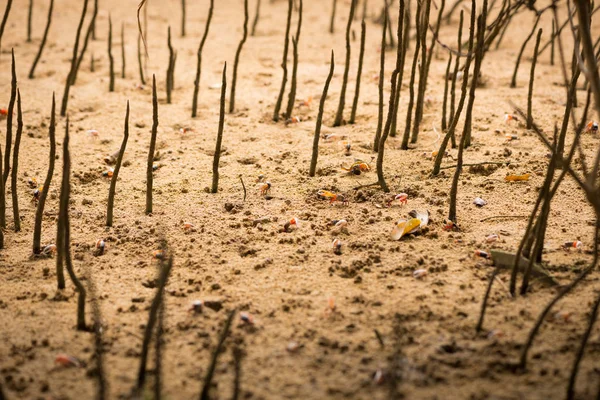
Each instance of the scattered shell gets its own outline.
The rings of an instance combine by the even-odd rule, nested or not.
[[[487,202],[481,198],[480,197],[476,197],[473,202],[477,207],[482,207],[488,204],[487,203]]]
[[[428,275],[428,271],[425,269],[418,269],[413,272],[413,277],[416,279],[420,279]]]

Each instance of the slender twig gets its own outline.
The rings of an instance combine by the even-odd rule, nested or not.
[[[125,41],[124,26],[124,22],[122,22],[121,29],[121,53],[122,59],[121,74],[121,78],[124,79],[126,78],[126,60]]]
[[[6,209],[5,192],[5,188],[3,179],[1,178],[2,170],[2,162],[0,162],[0,231],[2,231],[2,229],[6,228]],[[1,159],[2,153],[1,148],[1,144],[0,146],[0,161]]]
[[[345,97],[347,85],[350,66],[351,53],[350,36],[351,27],[353,19],[355,8],[355,1],[351,1],[349,15],[346,30],[346,56],[345,67],[340,95],[340,98],[336,115],[333,125],[334,127],[341,126],[343,122],[343,115],[345,103]]]
[[[479,333],[482,329],[486,310],[489,297],[490,296],[493,283],[494,282],[499,271],[499,267],[497,265],[492,272],[483,300],[481,308],[480,314],[476,328],[476,332]]]
[[[569,293],[582,281],[586,278],[588,274],[594,270],[598,261],[599,224],[597,220],[594,238],[594,257],[590,266],[585,269],[569,284],[563,287],[545,307],[540,314],[528,336],[526,343],[522,348],[518,367],[524,369],[526,366],[528,354],[534,339],[551,309],[559,300]]]
[[[234,376],[233,389],[232,400],[238,400],[240,396],[241,376],[241,363],[243,356],[243,352],[241,348],[236,345],[233,349],[234,371]]]
[[[385,65],[385,49],[386,45],[387,23],[388,22],[387,18],[384,18],[383,22],[381,42],[380,61],[380,65],[378,87],[378,115],[376,131],[374,141],[373,149],[376,153],[379,148],[379,144],[381,137],[383,126],[384,100],[384,87]]]
[[[455,105],[456,95],[456,84],[458,77],[460,61],[460,55],[456,55],[455,65],[452,78],[450,94],[451,96],[450,105],[449,126],[452,122],[456,111]],[[461,48],[462,38],[462,34],[464,22],[464,11],[461,9],[460,16],[457,43],[459,51]],[[452,148],[456,148],[456,138],[454,132],[451,137],[451,144]]]
[[[450,70],[452,62],[452,53],[449,53],[449,57],[445,76],[444,89],[444,93],[442,110],[442,114],[441,127],[443,132],[446,132],[447,128],[447,112],[448,94],[449,90]]]
[[[137,48],[138,67],[140,78],[141,84],[145,85],[145,77],[143,68],[142,57],[141,47],[142,37],[141,33],[138,33]]]
[[[56,144],[55,133],[56,129],[55,122],[55,96],[53,92],[52,101],[52,105],[49,130],[49,137],[50,145],[48,170],[39,198],[36,211],[33,239],[33,255],[41,253],[41,232],[43,216],[46,201],[53,175],[54,171],[56,151]]]
[[[79,45],[80,36],[88,6],[88,0],[83,0],[83,7],[81,16],[77,30],[74,44],[73,48],[73,52],[71,62],[70,70],[66,80],[61,107],[61,115],[62,117],[66,116],[67,107],[68,105],[69,93],[74,77],[77,65],[77,61]]]
[[[116,185],[123,158],[127,143],[129,135],[129,120],[130,110],[129,101],[127,101],[126,113],[124,127],[124,136],[116,162],[113,173],[109,190],[108,200],[107,205],[107,216],[106,225],[110,227],[113,223],[113,217],[114,199],[116,191]]]
[[[529,83],[528,97],[527,110],[527,129],[530,129],[532,125],[532,106],[533,90],[535,74],[535,70],[537,61],[537,56],[540,42],[542,33],[542,29],[540,28],[537,35],[536,39],[536,43],[532,62]]]
[[[224,126],[226,96],[227,78],[226,74],[227,64],[226,61],[223,68],[220,107],[218,133],[216,143],[215,151],[213,161],[213,177],[211,193],[218,193],[219,173],[219,163],[221,152],[221,146],[223,134]]]
[[[114,92],[114,87],[115,83],[114,76],[114,59],[112,53],[112,21],[110,13],[109,15],[109,23],[108,42],[108,46],[109,68],[109,92]]]
[[[258,24],[260,16],[260,14],[261,0],[257,0],[256,4],[255,13],[251,30],[250,36],[254,37],[256,33],[256,28]]]
[[[274,111],[273,116],[273,121],[278,122],[280,117],[279,113],[281,108],[287,80],[288,69],[287,68],[287,59],[289,47],[289,34],[291,22],[291,18],[293,6],[292,0],[288,0],[288,10],[283,54],[281,67],[283,71],[282,80],[278,97],[276,102]]]
[[[95,22],[97,17],[98,9],[98,0],[94,0],[94,9],[92,17],[85,36],[81,51],[77,59],[76,65],[73,73],[71,77],[71,85],[76,85],[77,75],[84,58],[90,39],[93,35],[95,27]]]
[[[186,36],[186,0],[181,0],[182,11],[181,20],[181,36],[184,37]]]
[[[237,73],[240,55],[244,44],[246,42],[248,34],[248,21],[249,17],[248,10],[248,0],[244,0],[244,17],[243,32],[243,36],[238,46],[235,57],[234,64],[232,79],[231,88],[229,107],[229,112],[232,113],[235,109],[235,94],[237,79]]]
[[[244,193],[243,202],[245,202],[247,196],[247,192],[245,184],[243,180],[243,176],[240,174],[239,176],[241,184],[242,184],[243,191]]]
[[[598,296],[593,304],[588,323],[586,330],[583,335],[576,356],[571,372],[567,389],[567,394],[566,399],[570,400],[574,399],[575,391],[575,386],[577,375],[579,370],[579,366],[584,355],[585,348],[589,339],[591,335],[592,330],[595,323],[598,315],[598,311],[600,307],[600,296]]]
[[[10,170],[10,160],[12,141],[13,117],[17,91],[17,85],[16,66],[14,54],[14,48],[11,53],[12,57],[11,74],[12,74],[11,83],[11,92],[7,114],[6,142],[5,147],[5,152],[3,176],[2,177],[4,186],[6,187],[7,182]]]
[[[166,88],[167,104],[171,104],[172,100],[173,81],[174,67],[174,50],[172,45],[171,36],[171,28],[169,25],[168,30],[168,34],[167,43],[169,51],[169,59],[167,71],[166,76]]]
[[[34,79],[35,70],[38,63],[41,58],[46,42],[52,19],[53,10],[54,4],[54,0],[50,0],[47,22],[43,37],[38,51],[35,58],[30,70],[29,75],[28,74],[29,79]]]
[[[414,123],[412,127],[412,132],[410,140],[413,144],[417,142],[418,138],[419,129],[422,118],[427,81],[428,69],[427,40],[427,35],[430,16],[430,12],[431,0],[426,0],[426,4],[422,18],[420,33],[421,37],[420,41],[421,45],[421,59],[419,71],[419,81],[418,90],[415,108],[415,114]],[[434,50],[430,47],[430,51]],[[444,3],[442,0],[442,7]]]
[[[231,311],[225,323],[225,325],[219,337],[217,345],[213,352],[211,360],[204,379],[202,388],[200,396],[200,400],[209,400],[210,398],[209,393],[214,375],[217,361],[222,349],[224,343],[229,333],[236,312],[235,308],[233,311]]]
[[[484,0],[482,7],[481,14],[482,22],[484,26],[478,29],[477,45],[475,49],[475,62],[469,96],[469,100],[467,105],[463,131],[463,135],[465,135],[465,149],[471,145],[472,117],[473,110],[476,92],[480,76],[480,72],[481,66],[485,52],[484,45],[485,29],[487,22],[487,0]]]
[[[447,133],[440,144],[440,148],[436,157],[432,173],[434,176],[439,174],[441,163],[447,147],[448,142],[454,134],[463,109],[467,93],[469,71],[472,58],[470,57],[466,57],[465,65],[463,71],[463,80],[461,90],[461,96],[455,113]],[[469,48],[468,53],[471,54],[473,50],[475,27],[475,13],[471,13],[471,18],[469,42]],[[471,9],[475,9],[475,5],[473,5]]]
[[[321,94],[319,109],[316,123],[314,139],[313,140],[313,145],[311,161],[310,167],[309,174],[312,178],[315,175],[318,155],[318,148],[320,136],[322,121],[323,117],[324,107],[329,87],[333,74],[335,65],[334,60],[334,53],[332,49],[331,55],[330,68],[328,76],[325,83],[322,95]]]
[[[5,27],[11,10],[12,4],[12,0],[8,0],[6,6],[2,21],[0,24],[0,52],[1,54],[1,49],[2,39]]]
[[[73,266],[70,249],[70,221],[69,212],[70,190],[71,189],[70,180],[71,163],[69,149],[69,122],[67,116],[65,135],[63,142],[63,174],[61,187],[60,206],[60,213],[63,220],[62,233],[63,238],[62,249],[65,261],[66,268],[70,278],[79,293],[78,295],[77,316],[77,330],[88,331],[85,321],[85,311],[86,291],[80,280],[76,277]]]
[[[197,55],[197,62],[196,75],[194,83],[194,87],[192,107],[192,118],[195,118],[197,115],[197,108],[199,92],[201,75],[202,55],[203,48],[206,41],[208,35],[213,14],[214,4],[214,0],[210,0],[210,5],[208,13],[207,21],[205,27],[204,33],[201,40],[198,50]]]
[[[409,33],[410,29],[410,2],[406,7],[404,18],[404,28],[402,44],[402,59],[405,59],[407,50],[409,46],[409,41],[410,37]],[[397,122],[399,109],[401,88],[401,84],[398,82],[397,86],[400,90],[396,90],[395,107],[393,114],[390,135],[392,137],[396,137],[397,133]],[[403,78],[403,70],[401,70],[398,76],[399,81],[401,82]]]
[[[552,21],[552,33],[550,41],[551,41],[551,48],[550,59],[550,63],[553,67],[555,64],[555,43],[554,39],[556,31],[556,27],[554,19]]]
[[[540,16],[536,16],[536,20],[530,33],[525,40],[522,45],[515,63],[515,67],[513,73],[510,86],[512,88],[516,88],[516,83],[517,75],[521,59],[525,49],[529,41],[533,36],[536,30],[538,24],[540,20]]]
[[[146,378],[146,369],[149,347],[151,342],[152,336],[157,320],[157,316],[162,303],[163,302],[164,292],[169,276],[173,266],[173,256],[170,256],[168,260],[160,263],[160,268],[156,293],[150,307],[148,320],[145,327],[141,353],[140,358],[140,363],[135,387],[133,392],[139,396],[143,390]],[[166,245],[163,244],[163,251],[166,252]]]
[[[383,170],[383,164],[385,144],[390,132],[395,107],[396,95],[396,90],[401,90],[402,80],[401,78],[405,59],[403,49],[404,46],[397,46],[396,65],[391,77],[391,90],[389,100],[388,113],[385,126],[382,135],[379,145],[376,166],[378,182],[382,190],[387,194],[390,190],[385,180]],[[400,0],[398,19],[397,38],[399,43],[403,43],[402,37],[403,31],[405,3],[404,0]]]
[[[286,109],[285,118],[287,119],[291,118],[295,102],[297,86],[297,73],[299,56],[298,53],[298,46],[301,30],[302,20],[303,4],[303,0],[299,0],[298,17],[298,23],[297,28],[296,35],[292,37],[293,49],[293,57],[292,72],[290,90],[288,97],[288,101]]]
[[[104,348],[102,318],[100,306],[100,302],[97,295],[97,289],[90,273],[88,270],[87,282],[88,290],[91,300],[93,322],[95,367],[96,366],[95,374],[97,377],[97,391],[96,400],[105,400],[108,396],[108,381],[106,377],[106,373],[104,359]]]
[[[407,150],[410,137],[410,132],[415,96],[415,82],[416,72],[422,35],[420,31],[423,28],[420,23],[422,7],[422,2],[418,2],[417,7],[417,11],[415,15],[416,40],[411,69],[411,75],[409,85],[409,101],[407,109],[405,128],[401,144],[401,149]]]
[[[32,32],[32,26],[33,6],[33,0],[29,0],[28,12],[27,29],[27,41],[29,44],[32,40],[31,38]]]
[[[332,0],[332,10],[330,20],[330,26],[329,31],[332,35],[334,32],[335,23],[335,19],[337,4],[337,0]]]
[[[351,116],[349,122],[350,124],[354,124],[356,119],[356,114],[358,105],[360,90],[361,79],[365,48],[366,27],[364,17],[361,23],[361,41],[359,57],[357,74],[354,99],[352,107]],[[366,0],[363,0],[365,3],[366,5]]]
[[[158,104],[156,88],[156,79],[154,74],[153,77],[152,95],[153,115],[153,121],[152,130],[147,163],[147,179],[146,202],[146,214],[152,213],[153,207],[152,203],[153,197],[153,163],[155,155],[155,150],[157,133],[159,121],[158,120]]]
[[[13,211],[14,230],[18,233],[21,229],[18,201],[17,179],[18,175],[18,159],[23,127],[22,110],[20,90],[17,88],[17,128],[14,145],[13,154],[13,158],[11,174],[11,188]]]
[[[494,219],[514,219],[527,218],[530,216],[526,215],[495,215],[497,216],[492,216],[481,219],[480,222],[483,222]]]

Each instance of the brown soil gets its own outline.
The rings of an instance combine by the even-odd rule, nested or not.
[[[447,53],[437,47],[426,95],[430,98],[416,149],[399,151],[399,138],[388,140],[384,170],[394,193],[409,193],[408,206],[379,207],[387,198],[374,186],[356,191],[352,188],[377,180],[373,171],[356,177],[340,170],[340,164],[358,158],[369,161],[374,154],[369,150],[377,122],[377,75],[381,26],[371,20],[379,10],[370,2],[363,82],[356,124],[331,129],[344,71],[344,28],[350,1],[339,1],[335,35],[328,34],[330,2],[306,0],[299,64],[298,99],[315,98],[310,109],[296,109],[303,122],[288,126],[270,121],[281,79],[280,63],[287,1],[264,1],[256,37],[249,37],[241,57],[235,113],[226,115],[219,194],[208,194],[218,120],[220,90],[214,90],[226,60],[230,73],[243,19],[241,0],[217,0],[213,23],[204,52],[198,119],[190,119],[196,50],[205,24],[208,1],[188,2],[188,37],[179,37],[180,2],[150,3],[148,77],[155,72],[159,87],[159,168],[154,177],[154,215],[145,215],[145,171],[151,124],[151,89],[138,89],[136,4],[104,0],[97,21],[98,40],[91,43],[69,103],[72,162],[72,247],[77,275],[94,277],[105,326],[106,367],[111,398],[126,398],[135,382],[143,334],[158,268],[151,254],[166,237],[176,263],[167,287],[164,356],[164,398],[195,399],[228,310],[236,309],[253,314],[254,326],[243,325],[238,316],[217,366],[214,398],[229,398],[232,392],[234,342],[244,349],[241,385],[243,398],[310,398],[537,399],[564,398],[567,381],[600,276],[595,272],[554,310],[572,314],[568,320],[547,320],[535,341],[525,371],[515,372],[503,365],[515,361],[538,314],[557,291],[534,281],[528,295],[510,299],[505,272],[493,289],[483,334],[474,334],[483,295],[492,269],[488,261],[473,257],[475,249],[516,249],[526,227],[527,218],[479,220],[498,215],[529,215],[545,175],[547,150],[520,124],[505,125],[503,115],[512,111],[507,100],[525,107],[532,43],[526,50],[516,89],[508,88],[515,58],[534,18],[526,12],[512,26],[499,50],[488,53],[482,68],[485,86],[477,90],[473,126],[474,145],[465,152],[465,162],[508,161],[512,164],[482,173],[465,169],[459,184],[458,217],[462,233],[442,231],[453,169],[447,169],[437,178],[429,177],[432,163],[422,155],[437,148],[434,126],[439,131]],[[25,43],[27,6],[16,1],[2,42],[0,102],[4,108],[10,97],[10,49],[14,46],[26,125],[18,168],[22,231],[14,234],[9,200],[5,249],[0,252],[0,378],[9,398],[36,399],[92,398],[95,391],[93,335],[75,331],[76,294],[69,280],[65,291],[56,291],[55,259],[29,260],[35,211],[27,178],[45,179],[49,146],[47,136],[52,91],[61,99],[82,1],[57,1],[48,44],[35,80],[26,79],[45,25],[47,3],[35,1],[33,43]],[[575,184],[567,178],[552,206],[544,258],[560,283],[569,283],[591,260],[594,214]],[[538,61],[533,114],[547,132],[562,118],[565,95],[559,64],[550,66],[548,50]],[[353,155],[345,157],[342,145],[321,143],[317,178],[307,177],[318,102],[328,70],[331,48],[336,54],[336,68],[326,105],[323,132],[350,136]],[[104,227],[109,180],[102,177],[105,156],[117,150],[121,143],[126,100],[131,100],[131,134],[117,188],[114,229]],[[594,329],[579,375],[576,392],[582,399],[596,396],[600,332]],[[412,209],[431,211],[432,222],[427,233],[394,242],[388,237],[395,221]],[[43,244],[55,242],[61,157],[50,190],[43,227]],[[167,25],[174,29],[173,43],[178,52],[173,105],[166,105]],[[106,45],[109,9],[113,15],[116,93],[108,93],[108,60]],[[194,315],[188,312],[192,300],[220,299],[224,309]],[[315,196],[319,188],[347,194],[351,204],[331,206]],[[354,39],[345,117],[349,115],[354,89],[359,43]],[[410,42],[398,129],[403,132],[408,92],[407,82],[414,43]],[[69,370],[53,363],[59,352],[78,357],[88,366]],[[127,79],[120,79],[120,22],[125,23]],[[260,196],[254,180],[263,173],[272,184],[271,201]],[[441,40],[454,46],[458,20],[441,29]],[[560,251],[563,241],[580,239],[588,252]],[[532,173],[531,181],[511,184],[502,180],[508,173]],[[301,228],[291,233],[280,233],[283,223],[293,217],[300,218]],[[386,53],[386,104],[395,51]],[[105,238],[109,250],[101,257],[92,256],[95,241]],[[348,233],[332,230],[330,220],[346,218]],[[583,147],[591,157],[597,144],[597,137],[587,135]],[[331,246],[336,235],[345,243],[341,255],[334,255]],[[58,118],[57,135],[61,144],[66,120]],[[425,279],[413,279],[414,269],[429,269]],[[501,239],[490,246],[483,239],[496,232]],[[541,22],[547,39],[551,21],[547,14]],[[245,203],[239,177],[241,173],[249,190]],[[519,134],[519,140],[505,145],[506,133]],[[481,196],[489,204],[479,209],[471,202]],[[301,346],[294,353],[285,350],[292,340]],[[253,220],[269,216],[271,221],[254,227]],[[89,128],[100,131],[97,140],[85,134]],[[183,222],[193,223],[195,231],[184,233]],[[90,73],[90,53],[95,57],[96,72]],[[383,383],[372,379],[377,370],[383,371]],[[182,137],[178,132],[181,127],[194,129]],[[358,19],[352,29],[360,36]]]

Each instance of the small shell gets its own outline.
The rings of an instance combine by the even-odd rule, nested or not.
[[[417,232],[420,228],[421,221],[417,218],[413,218],[407,221],[405,220],[399,220],[398,222],[392,231],[391,236],[392,240],[400,240],[403,236]]]
[[[487,243],[491,243],[496,242],[499,238],[500,237],[496,234],[492,234],[488,236],[487,236],[485,240]]]
[[[197,314],[202,313],[203,307],[203,302],[200,300],[197,300],[193,301],[190,307],[189,311],[193,312]]]
[[[339,238],[337,238],[333,240],[332,245],[333,250],[335,254],[339,255],[342,253],[342,249],[343,243]]]
[[[183,227],[184,231],[188,232],[192,230],[194,227],[194,225],[192,223],[186,222],[183,225]]]
[[[495,339],[500,338],[504,336],[504,332],[502,330],[498,329],[494,329],[494,330],[489,331],[487,337],[489,339]]]
[[[240,314],[240,318],[242,322],[249,325],[253,325],[254,323],[254,319],[252,315],[246,312],[241,312]]]
[[[416,279],[420,279],[428,275],[428,271],[425,269],[418,269],[413,272],[413,277]]]
[[[482,207],[488,204],[487,203],[487,202],[481,198],[480,197],[476,197],[473,202],[477,207]]]
[[[383,383],[384,381],[384,374],[382,369],[377,369],[373,375],[373,380],[375,384],[379,385]]]
[[[286,347],[286,350],[291,353],[295,353],[299,348],[300,347],[299,343],[295,342],[296,341],[292,341],[288,343]]]
[[[342,227],[347,226],[347,221],[344,219],[340,219],[342,220],[338,220],[334,221],[334,226],[337,227]]]
[[[59,364],[64,367],[82,367],[83,365],[81,361],[75,357],[65,354],[58,354],[55,359],[55,363]]]

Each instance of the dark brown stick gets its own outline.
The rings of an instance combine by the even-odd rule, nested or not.
[[[32,40],[31,38],[32,32],[32,26],[33,6],[33,0],[29,0],[28,12],[27,29],[27,41],[29,44]]]
[[[409,101],[407,109],[405,128],[401,144],[401,149],[407,150],[410,137],[410,132],[415,96],[415,80],[421,42],[422,37],[421,32],[422,27],[420,22],[422,7],[422,2],[418,2],[417,7],[417,11],[415,15],[416,39],[415,50],[413,56],[413,60],[411,68],[411,75],[409,85]]]
[[[141,84],[145,86],[145,77],[143,67],[142,57],[141,46],[142,38],[141,33],[138,33],[137,47],[138,63],[138,67],[140,78]]]
[[[200,396],[200,400],[209,400],[210,398],[209,393],[214,375],[218,358],[224,343],[229,333],[236,312],[235,308],[233,311],[231,311],[225,323],[225,325],[219,337],[217,345],[212,355],[211,362],[208,367],[207,372],[204,379],[202,388]]]
[[[43,37],[38,51],[35,58],[29,73],[29,79],[34,79],[35,70],[38,63],[41,58],[46,42],[52,19],[54,0],[50,0],[47,22]]]
[[[446,132],[447,128],[447,112],[448,94],[449,90],[450,70],[452,62],[452,54],[453,53],[449,52],[449,57],[445,77],[444,88],[444,92],[442,112],[442,116],[441,127],[443,132]]]
[[[525,49],[529,41],[533,36],[536,30],[538,24],[540,20],[540,16],[536,16],[536,20],[530,33],[525,40],[522,45],[515,63],[515,67],[513,73],[510,86],[512,88],[516,88],[516,83],[517,75],[521,59]]]
[[[13,159],[11,175],[11,189],[13,210],[14,232],[20,232],[21,228],[18,201],[17,179],[18,175],[18,159],[23,127],[22,110],[20,90],[17,88],[17,125],[18,123],[15,139],[13,153]]]
[[[385,65],[386,36],[387,28],[387,18],[383,18],[383,22],[381,44],[380,61],[380,65],[378,87],[378,117],[376,131],[374,140],[373,151],[378,152],[383,126],[384,100],[384,87]]]
[[[459,71],[460,60],[460,56],[456,54],[456,57],[450,92],[451,97],[450,102],[450,108],[449,125],[453,121],[456,109],[455,110],[456,90],[456,84],[457,78]],[[463,48],[461,47],[462,41],[462,35],[464,20],[464,12],[462,9],[460,13],[457,47],[459,51]],[[456,138],[453,132],[451,139],[451,144],[452,148],[456,148]]]
[[[106,373],[104,359],[104,348],[102,318],[99,298],[98,300],[97,289],[90,273],[88,270],[87,277],[87,289],[91,299],[94,338],[95,374],[97,377],[97,389],[96,400],[105,400],[108,396],[108,381],[106,377]]]
[[[589,339],[591,335],[592,330],[595,323],[598,315],[598,311],[600,307],[600,296],[598,296],[593,304],[587,327],[581,340],[571,372],[567,389],[566,400],[573,400],[575,397],[575,385],[580,363],[584,355],[585,348]]]
[[[88,6],[88,0],[83,0],[84,5],[79,23],[77,30],[74,44],[72,57],[70,70],[66,80],[61,107],[61,115],[62,117],[66,116],[67,106],[68,106],[69,92],[73,81],[77,63],[80,36]]]
[[[422,26],[420,30],[421,37],[420,41],[421,45],[421,61],[419,71],[419,82],[416,102],[415,107],[415,114],[414,123],[412,128],[411,141],[413,144],[417,142],[418,138],[419,129],[422,118],[427,80],[428,70],[427,43],[427,36],[430,14],[431,0],[426,0],[426,5],[424,11]],[[442,8],[444,4],[442,0]],[[430,51],[434,50],[430,47]]]
[[[232,113],[235,109],[235,94],[237,79],[237,73],[240,55],[244,44],[246,42],[248,34],[248,21],[249,17],[248,10],[248,0],[244,0],[244,17],[243,32],[243,36],[238,46],[235,57],[233,72],[231,87],[230,99],[229,106],[229,112]]]
[[[197,56],[197,60],[196,77],[194,83],[194,87],[192,107],[192,118],[195,118],[197,115],[197,110],[198,100],[200,85],[201,72],[202,58],[202,51],[208,35],[213,14],[214,4],[214,0],[210,0],[210,5],[207,20],[202,38],[198,49]]]
[[[322,95],[321,94],[319,109],[316,123],[314,139],[313,140],[313,145],[311,161],[309,172],[309,176],[314,177],[316,172],[316,168],[318,156],[318,148],[320,136],[322,121],[323,117],[324,107],[329,87],[333,74],[335,65],[334,60],[334,54],[333,49],[331,53],[330,70],[328,76],[325,83]]]
[[[0,52],[1,54],[1,49],[2,39],[5,27],[10,13],[12,4],[12,0],[8,0],[6,6],[2,21],[0,25]]]
[[[598,257],[599,225],[597,220],[596,223],[596,228],[594,238],[594,257],[590,266],[584,270],[569,284],[563,287],[547,305],[540,314],[528,336],[527,340],[521,351],[520,359],[518,365],[522,369],[526,368],[527,358],[530,349],[534,339],[551,309],[559,300],[569,293],[591,272],[595,269],[598,261]]]
[[[354,124],[356,119],[356,114],[358,105],[360,90],[361,79],[365,48],[366,29],[365,20],[363,19],[361,23],[361,41],[359,57],[357,74],[355,92],[352,108],[351,115],[349,122],[350,124]],[[363,0],[365,3],[366,5],[366,0]]]
[[[53,92],[52,103],[51,116],[49,130],[50,149],[49,154],[49,161],[47,174],[40,194],[36,211],[33,239],[33,255],[40,254],[41,250],[41,232],[43,216],[45,204],[54,172],[56,153],[56,145],[55,132],[56,128],[55,123],[55,96]]]
[[[303,4],[303,0],[299,0],[298,17],[298,23],[297,27],[296,36],[292,36],[293,48],[293,63],[291,81],[290,91],[288,97],[288,101],[285,116],[286,120],[292,117],[292,115],[295,103],[297,86],[298,53],[298,46],[301,30],[302,22]]]
[[[533,57],[530,74],[529,87],[528,93],[527,114],[527,129],[531,129],[532,125],[532,104],[533,90],[535,75],[535,71],[537,60],[537,56],[540,42],[543,29],[539,28],[536,39],[536,43],[534,51]]]
[[[112,23],[111,16],[109,13],[109,23],[108,42],[108,46],[109,68],[109,92],[114,92],[114,87],[115,83],[114,76],[114,59],[112,53]]]
[[[409,46],[409,41],[410,37],[409,33],[410,29],[410,7],[409,3],[406,7],[404,17],[404,26],[402,46],[402,58],[405,59],[407,50]],[[397,83],[398,90],[396,90],[395,108],[392,121],[390,135],[392,137],[396,137],[397,133],[397,123],[400,101],[401,85]],[[405,71],[401,70],[398,76],[399,81],[402,81],[404,72]]]
[[[556,28],[554,18],[552,21],[552,27],[551,44],[550,64],[553,66],[555,65],[555,44],[554,40],[556,31]]]
[[[257,24],[258,24],[260,16],[260,12],[261,0],[257,0],[254,18],[250,35],[253,37],[255,36]]]
[[[343,115],[345,103],[345,97],[347,85],[350,66],[351,53],[350,36],[351,27],[353,19],[355,8],[355,2],[351,0],[350,10],[346,30],[346,56],[345,67],[342,84],[340,95],[340,98],[336,115],[333,125],[334,127],[341,126],[343,122]]]
[[[11,53],[12,57],[12,62],[11,71],[12,75],[11,82],[11,93],[9,102],[7,118],[6,141],[5,148],[4,169],[2,178],[4,186],[6,187],[7,182],[10,170],[10,160],[12,141],[12,135],[14,108],[16,99],[17,89],[17,85],[16,66],[14,54],[14,48]]]
[[[77,75],[84,58],[90,39],[93,35],[95,27],[95,22],[97,17],[98,9],[98,0],[94,0],[94,9],[92,17],[85,36],[81,52],[78,57],[75,69],[72,76],[71,85],[76,85]]]
[[[291,17],[293,5],[292,0],[288,0],[288,10],[283,54],[281,67],[283,71],[282,80],[278,97],[276,102],[274,111],[273,116],[273,121],[278,123],[280,116],[279,115],[282,103],[286,85],[287,81],[287,76],[288,72],[287,67],[287,59],[289,47],[289,34],[291,22]]]
[[[84,331],[88,330],[85,321],[85,312],[86,290],[75,274],[72,262],[70,248],[70,226],[69,217],[70,181],[70,177],[71,165],[69,149],[69,130],[68,132],[69,122],[67,117],[65,136],[63,143],[63,175],[61,187],[61,192],[60,213],[63,218],[63,251],[66,268],[72,282],[75,286],[78,292],[77,319],[77,330]]]
[[[221,152],[221,146],[224,127],[225,106],[226,98],[226,91],[227,83],[226,70],[227,64],[225,63],[223,68],[221,93],[218,132],[213,162],[213,177],[211,193],[218,193],[219,171],[219,164]]]
[[[146,202],[146,214],[152,213],[153,207],[152,208],[153,172],[153,165],[155,153],[156,140],[158,125],[158,104],[156,88],[156,79],[154,74],[153,76],[152,96],[153,112],[153,121],[150,145],[149,150],[147,164],[147,179]]]
[[[332,10],[330,20],[330,26],[329,31],[332,35],[334,33],[335,19],[337,4],[337,0],[333,0],[332,5]]]
[[[114,169],[110,187],[109,192],[107,206],[107,216],[106,225],[110,227],[113,223],[113,217],[114,199],[116,191],[116,185],[123,158],[127,143],[129,135],[129,120],[130,110],[129,101],[127,101],[126,113],[124,127],[124,135],[120,150],[118,155]]]
[[[122,60],[121,73],[121,78],[124,79],[126,78],[126,59],[125,44],[124,23],[125,22],[122,22],[121,29],[121,56]]]
[[[184,37],[186,36],[186,0],[181,0],[182,9],[181,24],[181,36]]]
[[[483,300],[480,314],[476,328],[476,332],[479,333],[482,329],[486,310],[488,301],[491,291],[493,284],[499,271],[497,266],[492,272]]]
[[[146,368],[149,348],[152,337],[152,334],[157,321],[157,316],[163,300],[165,288],[173,266],[173,258],[171,255],[167,262],[161,262],[156,293],[154,297],[150,308],[148,320],[145,328],[140,359],[140,363],[136,385],[133,392],[139,396],[143,390],[146,378]],[[162,251],[167,251],[164,247]]]
[[[378,184],[385,193],[388,193],[390,190],[385,180],[383,169],[383,161],[384,157],[385,143],[389,135],[393,118],[393,114],[395,109],[396,94],[396,90],[401,90],[402,81],[401,74],[404,68],[405,57],[404,56],[403,46],[397,46],[396,65],[391,77],[391,89],[389,101],[388,113],[385,126],[382,135],[379,146],[376,164],[378,180]],[[403,31],[405,3],[404,0],[400,0],[397,34],[398,43],[403,43],[402,37]]]
[[[174,67],[174,60],[175,56],[171,40],[171,29],[169,25],[168,30],[168,38],[167,42],[169,51],[169,61],[166,76],[166,86],[167,104],[171,104],[172,100],[173,81]]]
[[[5,188],[3,179],[1,178],[2,170],[2,162],[0,162],[0,231],[2,231],[2,229],[6,228],[6,211],[5,192]],[[2,155],[1,148],[1,144],[0,147],[0,161]]]

